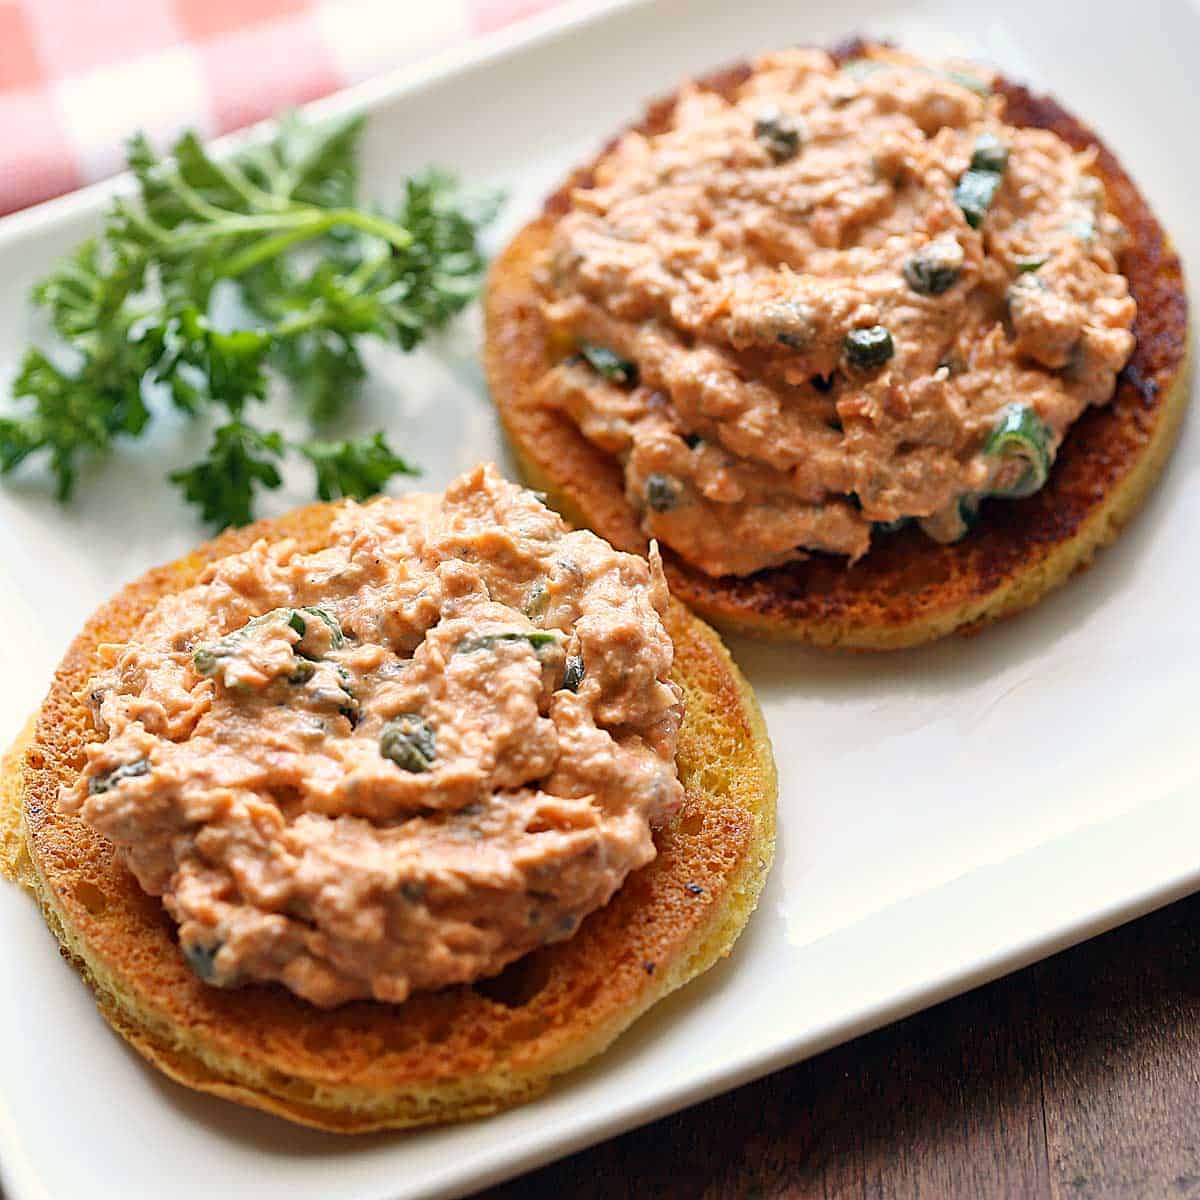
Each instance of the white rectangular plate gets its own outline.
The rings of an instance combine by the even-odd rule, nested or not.
[[[648,1015],[609,1052],[526,1108],[463,1126],[357,1140],[323,1136],[177,1088],[148,1068],[108,1030],[25,895],[0,887],[0,1158],[10,1199],[172,1195],[177,1200],[389,1200],[462,1194],[781,1066],[1012,969],[1200,887],[1200,755],[1193,730],[1200,658],[1195,619],[1200,562],[1200,431],[1194,422],[1142,515],[1096,566],[1029,614],[979,636],[889,657],[849,658],[735,641],[733,651],[759,693],[775,742],[782,783],[778,858],[758,912],[731,959]],[[387,199],[407,171],[438,161],[511,189],[498,245],[567,168],[682,77],[759,49],[869,30],[925,52],[974,54],[1057,95],[1105,134],[1177,238],[1192,279],[1200,278],[1200,239],[1193,213],[1200,177],[1193,149],[1200,17],[1185,0],[1154,5],[1154,21],[1136,21],[1125,3],[790,3],[675,0],[556,15],[491,45],[354,91],[317,107],[370,109],[365,191]],[[130,577],[187,549],[202,533],[162,481],[166,468],[195,459],[207,434],[166,420],[151,441],[84,475],[75,504],[62,510],[33,476],[0,491],[0,737],[8,739],[38,702],[58,657],[88,612]],[[415,357],[376,352],[361,428],[385,424],[435,488],[481,457],[509,464],[481,381],[478,315]],[[30,325],[27,286],[98,220],[106,187],[0,222],[0,385],[4,392]],[[272,511],[307,498],[298,479]]]

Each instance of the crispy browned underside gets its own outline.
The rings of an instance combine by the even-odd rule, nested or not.
[[[114,859],[113,847],[78,819],[62,815],[54,804],[58,786],[74,777],[82,763],[82,745],[95,736],[85,707],[74,698],[94,669],[97,643],[127,639],[146,610],[164,595],[190,585],[208,560],[244,548],[256,537],[294,536],[307,549],[322,544],[334,506],[318,505],[222,537],[178,563],[154,570],[126,588],[90,620],[65,657],[22,755],[10,756],[0,770],[0,866],[32,888],[69,957],[94,989],[103,1015],[144,1055],[180,1082],[325,1129],[351,1132],[467,1117],[496,1110],[536,1095],[552,1078],[601,1050],[649,1005],[725,955],[753,909],[773,853],[775,772],[763,722],[752,695],[715,634],[675,603],[668,617],[677,652],[676,677],[687,690],[688,712],[678,750],[687,799],[680,820],[658,837],[658,859],[630,878],[609,906],[589,917],[572,940],[535,953],[486,984],[418,995],[401,1006],[361,1002],[322,1012],[274,985],[223,991],[202,984],[185,964],[166,913]]]
[[[1001,80],[1009,122],[1050,129],[1078,149],[1095,143],[1112,207],[1131,231],[1131,246],[1120,263],[1138,303],[1137,347],[1109,407],[1089,410],[1072,429],[1062,447],[1048,484],[1032,498],[1015,502],[987,501],[978,527],[957,545],[938,545],[914,527],[882,540],[853,568],[840,558],[822,557],[742,578],[707,576],[666,549],[663,553],[673,595],[720,625],[761,635],[854,649],[888,649],[919,644],[961,628],[977,626],[1029,606],[1080,567],[1121,529],[1165,463],[1188,402],[1188,314],[1181,265],[1162,228],[1120,163],[1089,128],[1049,98]],[[625,496],[618,462],[588,442],[566,416],[538,406],[534,386],[550,365],[532,274],[533,260],[549,239],[571,188],[589,183],[591,166],[576,172],[496,261],[488,281],[485,363],[494,401],[529,483],[544,490],[570,520],[589,526],[623,549],[644,551],[647,541]],[[743,65],[706,78],[701,84],[729,96],[750,71]],[[651,134],[666,127],[675,99],[654,103],[636,128]],[[836,51],[842,59],[863,52],[857,41]]]

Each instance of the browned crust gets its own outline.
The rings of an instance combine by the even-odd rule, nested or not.
[[[256,537],[295,537],[304,548],[322,544],[334,506],[318,505],[219,538],[187,558],[132,582],[90,619],[61,664],[37,721],[24,735],[24,751],[8,758],[0,789],[0,864],[33,890],[53,931],[95,993],[104,1017],[145,1056],[181,1083],[324,1129],[353,1132],[469,1117],[517,1103],[542,1091],[551,1077],[596,1054],[651,1004],[725,955],[753,909],[773,853],[775,772],[765,728],[754,698],[715,633],[674,603],[667,621],[676,645],[676,677],[687,692],[688,712],[679,743],[679,764],[687,799],[679,821],[658,836],[658,859],[630,878],[610,904],[587,919],[572,940],[537,952],[488,983],[416,996],[401,1006],[361,1002],[322,1012],[274,985],[224,992],[205,985],[188,969],[177,947],[171,920],[114,858],[113,846],[54,804],[59,786],[75,778],[93,731],[85,706],[75,698],[95,668],[97,643],[125,640],[157,599],[192,584],[208,560],[247,547]],[[22,846],[10,836],[19,824]]]
[[[881,540],[852,568],[835,558],[818,558],[744,578],[707,576],[667,550],[663,556],[673,594],[714,623],[754,634],[851,649],[888,649],[915,645],[963,628],[973,628],[1029,606],[1085,564],[1130,518],[1167,459],[1188,403],[1188,307],[1179,257],[1132,180],[1095,134],[1052,99],[1000,79],[1010,122],[1050,129],[1076,148],[1094,145],[1113,208],[1133,235],[1121,265],[1138,305],[1136,350],[1110,406],[1089,410],[1067,435],[1047,485],[1034,497],[1019,501],[987,501],[977,529],[958,545],[937,545],[914,528]],[[644,551],[647,542],[624,495],[619,464],[585,440],[566,416],[538,407],[533,389],[549,364],[531,267],[566,205],[570,188],[589,182],[591,166],[580,169],[547,201],[543,214],[524,228],[492,266],[486,302],[487,332],[485,364],[494,401],[528,482],[546,491],[568,519],[589,526],[623,549]],[[749,68],[743,64],[705,78],[701,84],[728,96],[747,76]],[[636,128],[652,134],[665,126],[676,100],[670,98],[653,103]],[[863,43],[854,41],[835,52],[843,58],[862,52]]]

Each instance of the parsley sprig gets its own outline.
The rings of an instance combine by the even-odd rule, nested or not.
[[[106,451],[116,438],[141,436],[163,403],[192,416],[215,413],[219,422],[205,458],[169,477],[217,528],[252,520],[256,492],[281,486],[280,463],[293,451],[312,464],[320,497],[372,495],[397,473],[415,473],[379,434],[341,441],[327,436],[365,374],[357,339],[371,335],[408,350],[448,321],[476,295],[484,264],[477,236],[496,211],[496,196],[466,194],[450,176],[432,171],[408,180],[403,200],[391,214],[369,209],[356,202],[356,161],[361,119],[312,125],[288,114],[273,138],[218,162],[194,135],[186,133],[163,158],[141,134],[131,140],[128,156],[139,194],[113,204],[101,236],[86,242],[33,291],[62,344],[53,350],[29,349],[14,387],[18,414],[0,419],[0,473],[8,473],[31,456],[44,455],[62,501],[72,496],[81,459]],[[249,407],[266,396],[271,376],[281,376],[323,436],[295,444],[251,421]],[[232,291],[236,323],[217,321],[215,299]]]

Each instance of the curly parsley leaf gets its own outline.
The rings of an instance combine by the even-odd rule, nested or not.
[[[78,373],[67,372],[39,350],[28,351],[13,386],[14,396],[32,401],[32,410],[15,417],[0,419],[0,475],[10,472],[29,456],[45,450],[56,482],[56,495],[61,502],[71,498],[77,478],[77,457],[89,451],[106,451],[117,434],[140,436],[151,418],[142,396],[140,381],[145,367],[137,361],[136,349],[131,347],[128,354],[111,354],[86,362]]]
[[[339,207],[353,204],[357,181],[357,149],[364,126],[363,117],[342,118],[317,127],[303,121],[292,111],[281,116],[276,138],[246,153],[242,159],[245,177],[272,196],[290,198],[324,207]]]
[[[299,445],[300,452],[313,463],[316,471],[318,496],[323,500],[350,497],[361,500],[377,493],[396,474],[413,475],[417,473],[404,459],[396,455],[386,443],[382,432],[361,439],[333,441],[312,440]]]
[[[130,321],[125,307],[130,298],[144,287],[147,259],[140,249],[119,239],[100,240],[93,238],[86,241],[49,276],[33,289],[34,303],[47,309],[54,329],[65,340],[73,342],[82,352],[100,347],[127,331]]]
[[[279,432],[263,432],[236,419],[217,429],[205,458],[191,467],[171,472],[169,481],[182,489],[186,501],[198,505],[204,519],[220,529],[230,525],[245,525],[253,519],[253,501],[258,488],[276,489],[282,482],[276,463],[284,455],[285,443]]]
[[[456,315],[477,293],[484,266],[478,233],[494,215],[498,196],[460,191],[452,177],[432,171],[408,181],[403,201],[392,214],[360,206],[355,197],[361,118],[314,125],[285,114],[274,136],[221,161],[213,158],[194,134],[185,134],[162,156],[143,134],[131,139],[128,154],[139,195],[115,202],[101,236],[86,242],[34,290],[34,302],[46,310],[63,352],[29,351],[14,389],[16,413],[0,418],[0,475],[43,456],[65,501],[72,494],[81,457],[104,455],[116,437],[139,437],[154,417],[144,385],[164,387],[174,407],[193,417],[216,411],[224,420],[204,461],[171,477],[208,520],[220,525],[252,520],[255,491],[279,486],[276,464],[292,448],[315,463],[319,494],[366,496],[411,467],[377,435],[356,441],[315,441],[292,447],[248,423],[247,404],[265,397],[273,377],[282,377],[313,423],[328,424],[350,404],[365,373],[358,340],[373,336],[409,350]],[[233,328],[213,320],[213,300],[218,288],[236,289],[240,324]]]
[[[394,221],[413,235],[406,246],[369,237],[330,238],[326,260],[302,278],[272,263],[273,270],[253,270],[241,281],[251,303],[285,335],[278,339],[271,361],[306,400],[311,417],[319,423],[332,419],[353,396],[353,385],[364,376],[354,340],[368,334],[399,345],[404,351],[414,349],[429,332],[442,328],[476,296],[485,264],[478,242],[479,230],[496,215],[496,193],[458,193],[453,178],[432,171],[408,181],[404,201]]]
[[[265,364],[274,340],[268,331],[246,329],[223,332],[216,330],[195,308],[185,308],[164,323],[149,330],[145,336],[154,342],[157,360],[152,375],[155,382],[167,384],[177,407],[194,415],[208,405],[221,404],[232,416],[241,414],[247,401],[265,399],[268,382]]]

